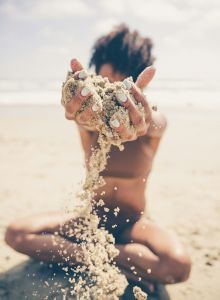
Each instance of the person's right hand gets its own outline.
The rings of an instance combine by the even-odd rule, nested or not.
[[[91,128],[91,120],[93,120],[93,125],[95,119],[98,112],[100,112],[100,108],[99,106],[95,104],[88,106],[82,111],[80,110],[82,106],[88,99],[92,94],[92,92],[89,88],[88,86],[84,85],[79,91],[78,89],[76,93],[73,97],[68,103],[64,104],[65,110],[65,117],[69,120],[75,120],[78,124],[88,128],[87,129],[95,130],[94,125]],[[70,63],[74,78],[77,80],[77,79],[84,80],[86,79],[88,75],[87,73],[80,62],[76,59],[72,59]]]

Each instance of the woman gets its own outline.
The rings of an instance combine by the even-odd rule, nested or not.
[[[185,281],[189,277],[191,266],[191,261],[184,247],[175,234],[160,226],[150,219],[145,194],[148,179],[154,158],[166,127],[166,120],[163,114],[150,108],[146,98],[137,89],[146,87],[153,77],[155,70],[152,66],[153,58],[151,53],[152,43],[150,39],[141,37],[137,31],[131,32],[127,26],[121,25],[108,34],[98,39],[94,45],[90,65],[95,67],[96,73],[108,78],[110,82],[122,81],[129,76],[133,77],[135,84],[130,84],[125,80],[124,85],[133,96],[143,105],[145,112],[145,121],[141,118],[130,98],[116,99],[129,110],[130,120],[134,127],[142,128],[135,134],[118,122],[111,124],[113,130],[117,131],[124,141],[125,148],[122,152],[113,146],[110,153],[107,168],[102,174],[106,182],[105,186],[97,191],[97,200],[101,193],[106,207],[110,208],[110,215],[105,227],[113,234],[116,240],[116,247],[121,251],[116,260],[118,265],[127,278],[133,281],[138,281],[141,276],[143,285],[152,288],[155,281],[166,284]],[[5,237],[6,243],[16,250],[38,260],[47,262],[62,263],[69,257],[69,264],[73,265],[78,262],[74,254],[76,250],[80,251],[80,245],[69,239],[64,229],[73,226],[74,217],[70,215],[62,215],[58,212],[32,216],[28,218],[17,220],[8,226]],[[77,122],[86,159],[91,155],[91,146],[96,146],[98,133],[87,126],[90,119],[96,112],[90,108],[76,115],[84,101],[91,95],[91,91],[85,85],[80,92],[65,106],[65,115],[67,119]],[[83,79],[84,74],[83,67],[77,59],[72,59],[70,68]],[[120,214],[116,219],[112,211],[117,205],[120,209]],[[61,255],[59,245],[62,244],[66,252]],[[136,274],[130,270],[131,265],[135,266]],[[56,234],[57,246],[53,241]],[[117,224],[116,228],[112,227],[113,222]],[[63,230],[59,230],[62,223]]]

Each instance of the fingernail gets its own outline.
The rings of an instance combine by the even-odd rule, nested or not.
[[[89,88],[87,86],[83,87],[83,89],[81,91],[81,95],[85,97],[86,96],[91,92]]]
[[[92,109],[95,113],[96,112],[99,110],[99,106],[95,103],[92,107]]]
[[[77,61],[76,58],[72,58],[74,59],[71,59],[71,63],[73,63]]]
[[[127,96],[122,92],[117,92],[116,95],[117,99],[121,102],[126,102],[127,100]]]
[[[85,70],[83,70],[78,73],[78,78],[81,79],[85,79],[87,76],[87,74]]]
[[[120,125],[120,123],[118,119],[114,119],[110,121],[111,125],[114,127],[118,128]]]
[[[127,90],[130,90],[132,88],[132,84],[130,80],[126,79],[123,81],[123,83],[124,85]]]
[[[71,65],[75,65],[77,63],[77,59],[73,58],[71,61]]]
[[[147,69],[150,70],[154,71],[155,73],[156,70],[154,66],[152,65],[150,66],[148,66]]]

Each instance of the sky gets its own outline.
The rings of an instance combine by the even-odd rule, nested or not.
[[[0,0],[0,79],[24,79],[28,77],[32,79],[59,79],[64,77],[71,58],[76,57],[87,67],[91,49],[96,38],[108,32],[116,25],[123,22],[127,23],[132,30],[137,29],[143,36],[150,37],[155,45],[153,50],[156,58],[157,77],[168,79],[176,79],[185,78],[215,80],[220,78],[220,62],[219,58],[220,48],[220,0],[88,0]]]

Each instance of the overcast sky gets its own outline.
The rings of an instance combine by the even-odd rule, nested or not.
[[[28,76],[32,78],[63,78],[71,57],[78,57],[84,64],[88,63],[91,47],[97,37],[101,34],[106,33],[115,25],[125,21],[132,29],[138,29],[142,35],[151,37],[155,43],[154,52],[156,56],[157,76],[161,78],[207,78],[208,80],[220,78],[220,65],[219,61],[220,49],[220,0],[214,0],[90,0],[0,0],[0,34],[1,38],[0,53],[0,78],[24,78]]]

